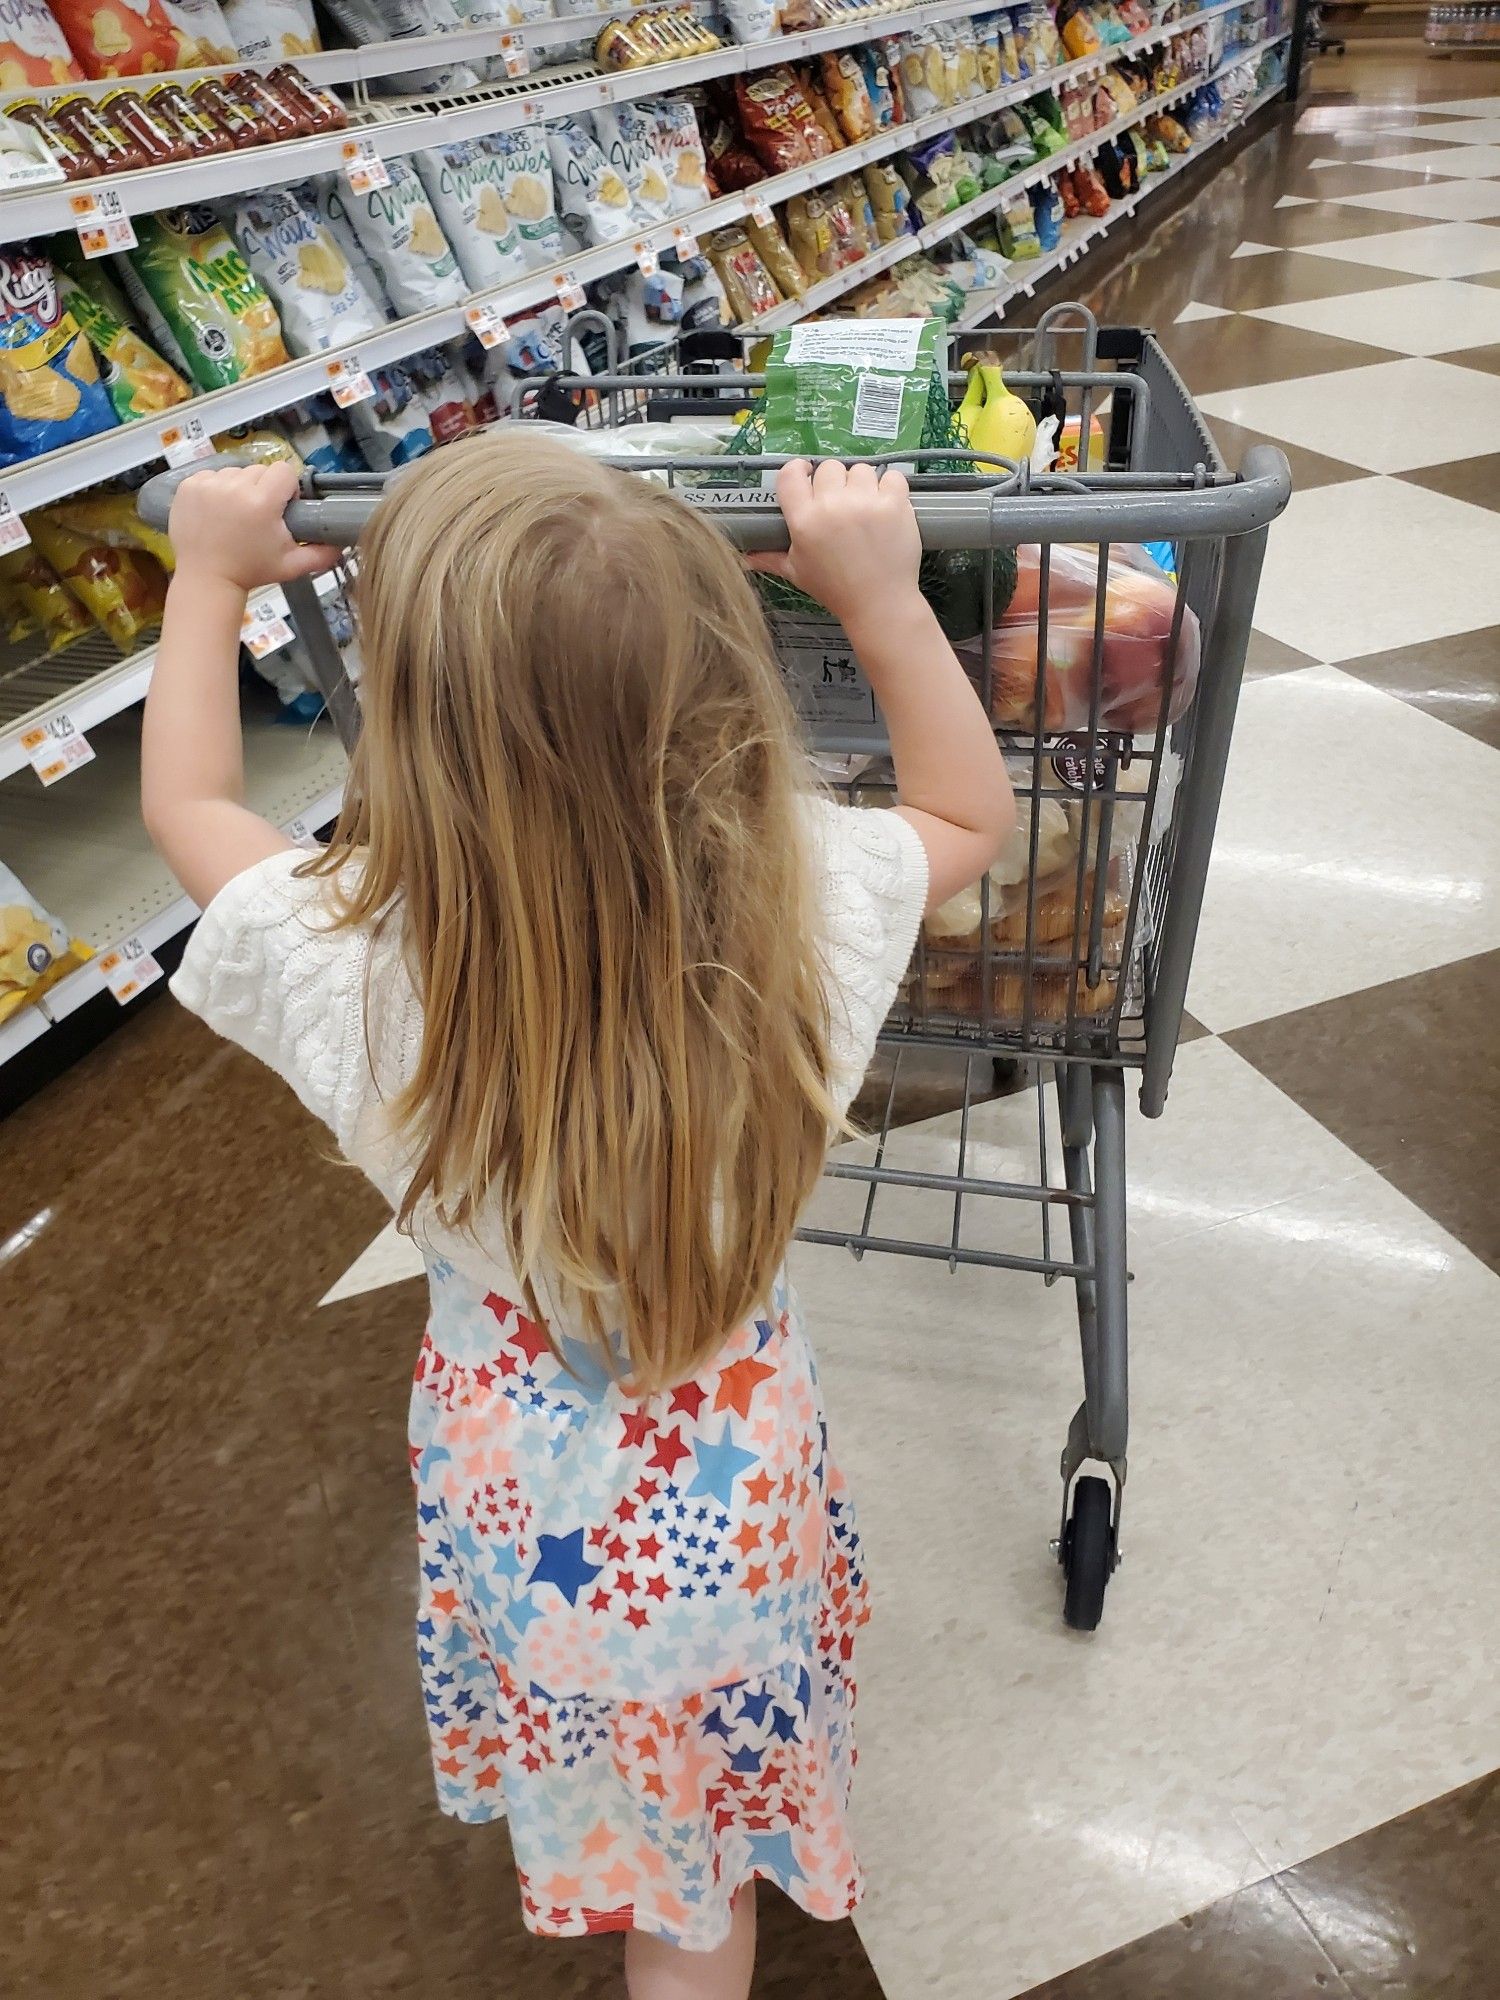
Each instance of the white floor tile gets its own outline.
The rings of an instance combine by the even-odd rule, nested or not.
[[[1268,245],[1253,241],[1244,241],[1231,254],[1231,260],[1236,260],[1272,254],[1284,254],[1278,246]]]
[[[1388,130],[1426,141],[1463,145],[1500,145],[1500,117],[1492,117],[1445,118],[1420,125],[1406,124],[1393,126]]]
[[[1415,355],[1428,356],[1500,343],[1500,290],[1451,280],[1431,280],[1391,286],[1374,292],[1350,294],[1250,310],[1251,317]]]
[[[1474,145],[1436,148],[1353,163],[1393,172],[1410,172],[1430,175],[1487,178],[1500,173],[1500,146]],[[1426,136],[1437,138],[1443,135],[1434,133]]]
[[[1500,270],[1500,232],[1479,222],[1456,221],[1402,231],[1335,242],[1297,245],[1289,254],[1309,254],[1434,277],[1457,278]]]
[[[1191,302],[1177,315],[1174,324],[1183,324],[1225,316],[1232,316],[1232,310],[1205,303]]]
[[[1339,205],[1420,216],[1443,220],[1481,222],[1500,216],[1500,186],[1490,180],[1459,180],[1425,182],[1416,186],[1333,197]]]
[[[377,1236],[318,1303],[326,1305],[414,1277],[422,1275],[425,1267],[420,1253],[409,1236],[398,1233],[393,1220]]]
[[[1355,677],[1321,666],[1250,683],[1242,696],[1187,1001],[1188,1011],[1218,1033],[1500,947],[1500,752]],[[1410,551],[1400,571],[1409,580],[1422,566]]]
[[[1302,205],[1313,205],[1316,198],[1288,194],[1280,197],[1274,205],[1277,210]]]
[[[1478,97],[1441,104],[1425,104],[1421,109],[1427,113],[1448,113],[1475,117],[1500,119],[1500,96]]]
[[[795,1269],[827,1384],[835,1446],[850,1475],[868,1546],[877,1610],[861,1646],[861,1763],[854,1808],[871,1884],[858,1927],[891,2000],[1000,2000],[1415,1804],[1500,1761],[1500,1684],[1488,1667],[1500,1635],[1500,1603],[1475,1591],[1474,1549],[1462,1526],[1475,1471],[1500,1453],[1500,1282],[1221,1043],[1184,1049],[1168,1117],[1131,1128],[1133,1192],[1183,1186],[1188,1153],[1207,1206],[1237,1207],[1246,1133],[1280,1166],[1278,1229],[1256,1209],[1163,1244],[1134,1240],[1135,1434],[1124,1522],[1126,1556],[1097,1636],[1067,1634],[1046,1541],[1057,1530],[1057,1454],[1079,1384],[1069,1289],[987,1272],[940,1273],[895,1259],[854,1267],[836,1252],[799,1251]]]
[[[1491,448],[1500,433],[1500,378],[1430,358],[1415,357],[1213,393],[1198,398],[1205,413],[1375,472],[1401,472],[1469,457]],[[1345,647],[1335,656],[1307,646],[1317,658],[1346,657],[1358,649]],[[1327,597],[1338,597],[1337,580],[1328,578]],[[1425,592],[1411,593],[1418,604]]]

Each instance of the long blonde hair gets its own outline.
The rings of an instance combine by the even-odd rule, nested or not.
[[[363,535],[357,598],[363,660],[363,727],[334,841],[317,868],[336,882],[341,923],[376,923],[392,901],[425,1020],[419,1062],[388,1107],[415,1163],[399,1219],[407,1228],[423,1203],[450,1229],[498,1225],[534,1313],[539,1280],[556,1281],[606,1355],[618,1326],[632,1383],[646,1390],[684,1379],[767,1300],[837,1116],[828,1088],[828,1029],[800,795],[808,786],[795,727],[754,590],[726,540],[665,489],[599,465],[568,444],[508,425],[439,450],[399,480]]]

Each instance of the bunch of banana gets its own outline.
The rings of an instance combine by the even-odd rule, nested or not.
[[[994,458],[976,458],[976,470],[1000,475],[1029,459],[1036,435],[1036,422],[1027,406],[1005,386],[1000,359],[987,350],[962,357],[962,365],[970,371],[967,389],[956,416],[970,450],[996,454]]]

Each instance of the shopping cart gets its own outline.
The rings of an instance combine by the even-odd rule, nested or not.
[[[1268,526],[1289,499],[1290,473],[1279,450],[1253,447],[1239,476],[1228,472],[1173,366],[1149,331],[1100,327],[1083,307],[1058,306],[1030,330],[986,329],[975,343],[1008,349],[1007,384],[1054,414],[1077,443],[1077,467],[1066,473],[956,471],[953,449],[906,454],[926,560],[954,554],[981,563],[982,620],[961,650],[1011,766],[1022,830],[1007,867],[928,921],[881,1038],[887,1067],[866,1140],[835,1152],[826,1175],[856,1197],[857,1214],[803,1227],[805,1242],[1028,1272],[1075,1286],[1084,1392],[1063,1443],[1061,1528],[1053,1549],[1064,1571],[1066,1622],[1092,1630],[1118,1560],[1128,1433],[1125,1070],[1139,1070],[1142,1110],[1161,1114],[1173,1063]],[[786,529],[766,480],[782,459],[628,452],[636,426],[733,415],[751,406],[764,380],[745,371],[734,336],[714,335],[622,368],[606,341],[602,373],[567,372],[518,387],[511,412],[607,433],[587,447],[673,485],[745,551],[786,548]],[[857,664],[836,626],[776,612],[772,629],[819,768],[860,805],[894,798],[888,740]],[[310,476],[286,517],[296,538],[353,547],[384,483],[375,475]],[[1035,1094],[1034,1166],[1000,1179],[988,1170],[996,1150],[975,1140],[995,1076],[1025,1075]],[[357,702],[310,585],[286,593],[344,743],[358,732]],[[920,1156],[903,1165],[903,1064],[932,1062],[937,1051],[954,1065],[950,1115],[924,1132]],[[997,621],[996,570],[1020,552],[1026,610]],[[160,523],[182,473],[162,475],[142,492],[142,513]],[[902,1221],[916,1194],[941,1197],[943,1225],[919,1231]],[[1137,597],[1152,603],[1150,633],[1117,629]],[[1143,544],[1169,544],[1172,576],[1132,555]],[[1024,1243],[999,1213],[1031,1222]],[[1065,343],[1077,348],[1075,367],[1057,365]],[[606,336],[581,314],[572,332]]]

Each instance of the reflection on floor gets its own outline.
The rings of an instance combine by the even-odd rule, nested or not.
[[[871,1885],[856,1925],[815,1926],[766,1893],[762,2000],[1241,2000],[1484,2000],[1496,1990],[1500,1613],[1486,1560],[1496,1502],[1500,1249],[1495,1200],[1500,898],[1500,76],[1478,63],[1427,63],[1415,50],[1322,61],[1301,113],[1280,112],[1066,279],[1106,317],[1160,328],[1231,461],[1262,437],[1288,450],[1299,491],[1273,538],[1190,1003],[1195,1020],[1163,1122],[1131,1126],[1136,1420],[1123,1567],[1096,1639],[1064,1633],[1045,1542],[1055,1529],[1057,1447],[1077,1383],[1068,1299],[1023,1280],[803,1249],[796,1260],[876,1575],[877,1613],[864,1650],[859,1822]],[[9,1574],[0,1695],[17,1803],[8,1820],[7,1990],[44,2000],[295,2000],[361,1994],[573,2000],[614,1990],[607,1945],[541,1945],[521,1930],[503,1826],[466,1834],[434,1814],[409,1638],[411,1531],[401,1423],[422,1294],[369,1189],[334,1163],[289,1098],[168,1005],[155,1004],[0,1131],[0,1319],[7,1336]],[[929,1160],[952,1140],[943,1078],[923,1074],[902,1098],[897,1148]],[[1033,1102],[985,1074],[971,1136],[998,1163],[1016,1154]]]

